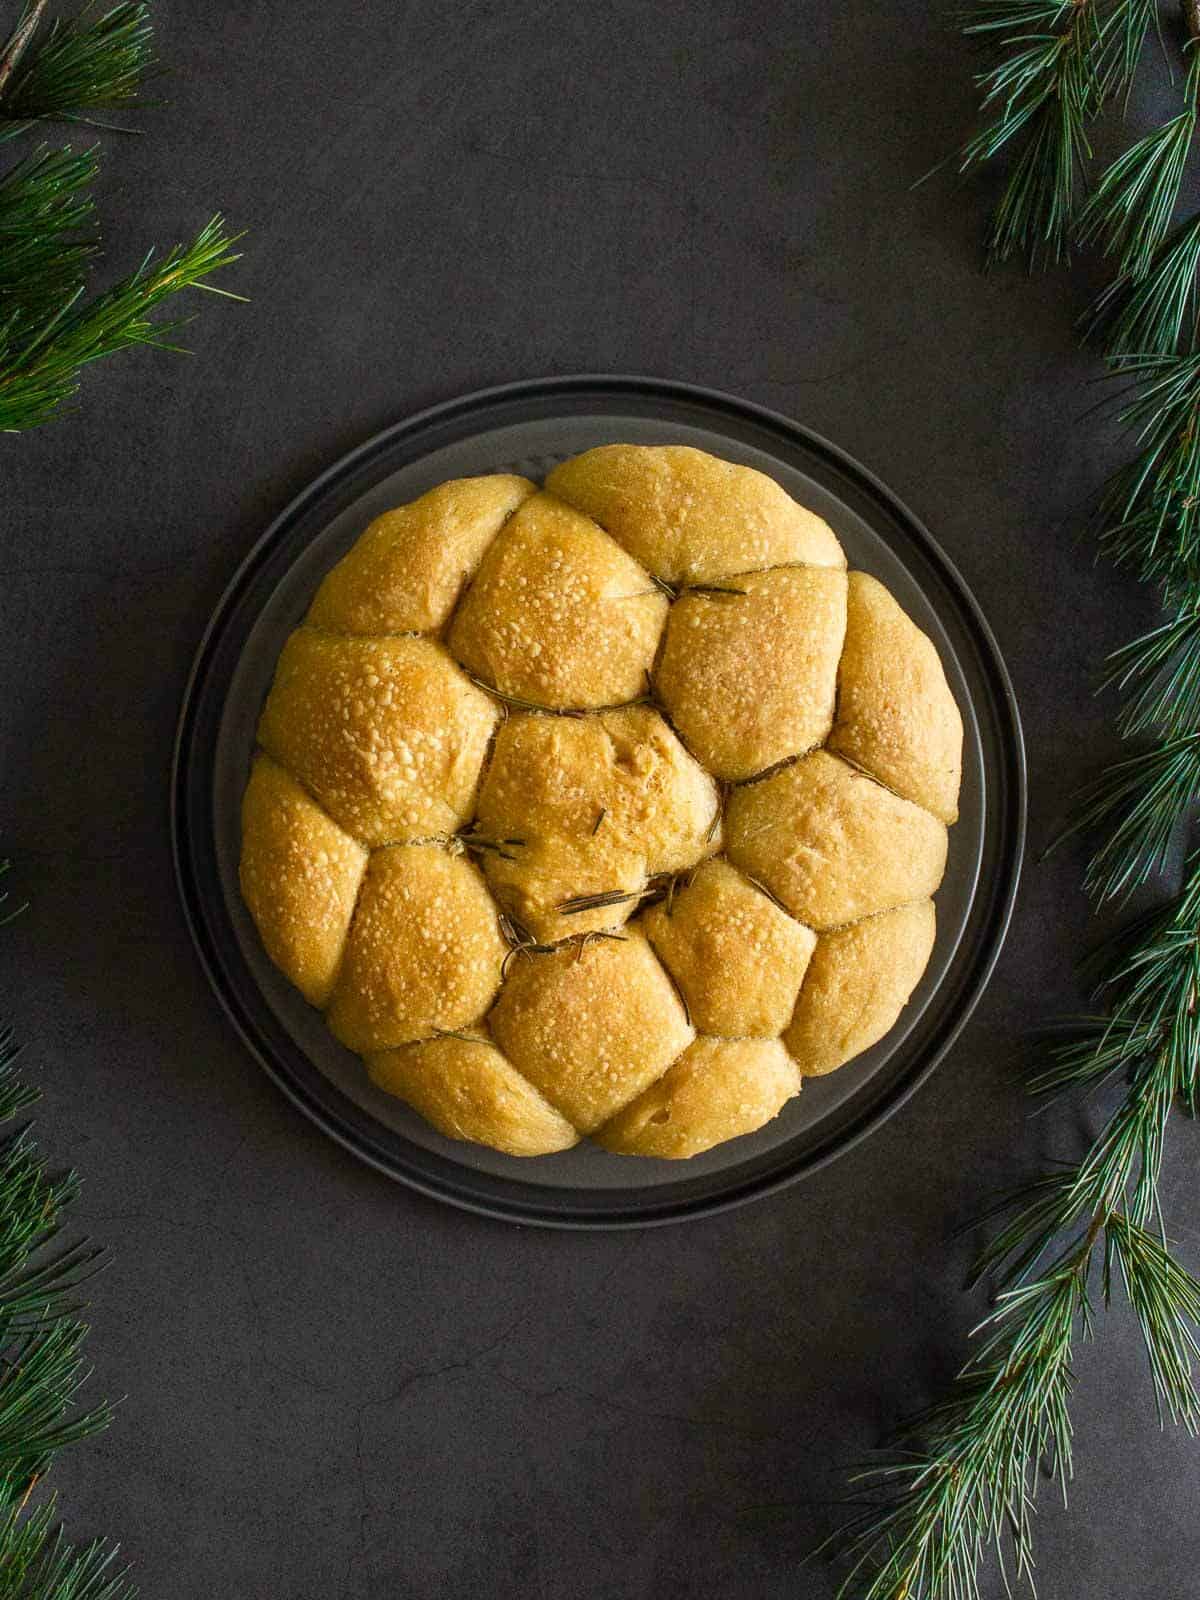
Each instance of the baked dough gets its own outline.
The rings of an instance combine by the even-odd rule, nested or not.
[[[805,1076],[824,1075],[868,1049],[891,1029],[925,969],[933,947],[936,921],[933,902],[925,900],[873,916],[819,937],[784,1042]]]
[[[307,616],[282,648],[243,802],[242,893],[267,953],[386,1092],[406,1102],[440,1134],[524,1157],[563,1152],[587,1135],[612,1153],[682,1159],[764,1126],[810,1077],[833,1071],[887,1034],[926,968],[960,779],[962,726],[935,647],[872,576],[850,571],[834,532],[766,475],[686,447],[617,445],[589,451],[552,471],[544,488],[513,474],[454,480],[375,520],[319,586]]]
[[[451,652],[473,676],[513,700],[551,708],[594,708],[630,701],[644,692],[668,610],[668,598],[648,582],[645,572],[596,524],[551,495],[543,493],[527,499],[491,545],[454,618],[447,641]]]
[[[483,852],[484,870],[501,905],[541,943],[621,924],[638,908],[635,897],[655,875],[683,871],[719,848],[719,797],[715,783],[687,752],[659,713],[641,705],[579,719],[515,714],[501,727],[479,798],[476,830],[492,848]],[[590,910],[578,902],[607,892],[631,897]]]
[[[424,638],[345,638],[301,626],[285,644],[257,732],[261,746],[300,781],[342,827],[370,847],[455,832],[472,814],[482,761],[501,713],[493,701],[466,678],[441,645]]]
[[[547,478],[547,489],[593,518],[654,576],[672,585],[719,582],[736,574],[796,563],[845,568],[845,558],[835,534],[823,520],[791,499],[773,478],[686,446],[651,447],[614,444],[590,450],[555,468]]]
[[[681,992],[695,1026],[705,1035],[777,1038],[789,1020],[817,938],[724,860],[704,863],[678,892],[649,908],[642,919],[645,932]]]
[[[388,511],[371,522],[345,557],[326,575],[311,605],[308,621],[332,631],[366,635],[432,631],[446,622],[463,588],[507,519],[537,486],[518,476],[496,475],[445,482],[408,505]]]
[[[567,1150],[579,1141],[577,1130],[483,1037],[469,1038],[449,1035],[366,1056],[369,1078],[382,1090],[405,1100],[440,1132],[450,1139],[487,1144],[512,1156],[533,1156]]]
[[[549,953],[518,956],[490,1018],[493,1035],[509,1059],[581,1132],[590,1133],[662,1075],[695,1035],[678,996],[644,936],[634,929]]]
[[[912,802],[903,800],[834,756],[820,750],[765,779],[734,790],[727,812],[727,850],[733,863],[765,885],[792,915],[817,930],[830,929],[932,894],[943,876],[947,851],[946,825]]]
[[[376,851],[371,857],[328,1012],[329,1025],[340,1041],[358,1052],[374,1052],[473,1023],[484,1013],[498,989],[507,946],[500,932],[496,908],[477,869],[464,857],[436,844],[415,844]]]
[[[240,866],[240,886],[270,959],[312,1004],[322,1007],[329,998],[368,859],[366,847],[345,833],[271,758],[261,754],[255,759],[242,804],[243,845]]]
[[[911,621],[884,586],[866,572],[849,574],[848,620],[838,676],[838,716],[828,746],[902,796],[917,803],[948,824],[956,822],[964,729],[932,641]]]
[[[847,575],[834,568],[793,567],[731,577],[723,588],[684,593],[671,608],[662,657],[655,675],[655,686],[687,746],[718,779],[745,780],[786,759],[806,752],[825,741],[833,724],[838,668],[846,627]]]
[[[778,1039],[724,1039],[704,1037],[696,1039],[662,1076],[596,1134],[596,1142],[614,1153],[676,1159],[691,1157],[725,1141],[756,1130],[774,1118],[801,1086],[800,1072]]]

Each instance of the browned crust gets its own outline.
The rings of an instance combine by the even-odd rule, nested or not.
[[[925,900],[868,918],[846,928],[823,935],[817,942],[784,1042],[806,1077],[828,1073],[864,1051],[890,1031],[926,968],[934,944],[936,919],[933,902]]]

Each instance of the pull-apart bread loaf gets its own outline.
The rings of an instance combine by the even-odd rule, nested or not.
[[[285,643],[262,715],[243,804],[242,891],[266,952],[384,1091],[402,1098],[443,1134],[525,1157],[563,1151],[585,1137],[614,1153],[683,1159],[764,1126],[811,1077],[833,1071],[887,1035],[924,973],[936,938],[933,895],[941,880],[960,787],[962,724],[934,645],[873,576],[850,571],[834,531],[766,475],[684,446],[594,448],[552,470],[543,487],[509,474],[452,481],[375,520],[319,586],[306,619]]]

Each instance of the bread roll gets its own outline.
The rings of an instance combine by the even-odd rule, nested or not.
[[[769,476],[686,446],[639,446],[616,444],[594,448],[556,467],[547,478],[547,489],[593,518],[651,573],[670,584],[709,583],[740,573],[793,563],[845,567],[845,558],[834,533],[822,519],[795,502]]]
[[[501,981],[501,968],[508,948],[500,932],[496,908],[477,869],[466,859],[434,844],[415,844],[374,851],[363,885],[328,1014],[330,1028],[345,1046],[361,1053],[382,1051],[443,1030],[460,1030],[478,1021],[489,1007]]]
[[[633,899],[589,910],[572,903],[586,897],[639,891],[653,874],[683,870],[719,848],[717,788],[654,710],[638,706],[579,719],[513,714],[500,730],[479,798],[477,829],[489,842],[518,841],[483,855],[484,870],[501,903],[541,942],[620,924],[637,907]]]
[[[935,937],[935,911],[932,901],[925,900],[862,920],[850,926],[820,936],[783,1041],[806,1077],[828,1073],[872,1046],[892,1028],[928,963]]]
[[[734,790],[727,808],[728,853],[734,864],[766,885],[795,917],[817,930],[829,929],[932,894],[943,876],[947,847],[946,826],[916,805],[898,797],[838,759],[820,750],[761,781]]]
[[[654,1083],[595,1134],[596,1142],[613,1153],[673,1159],[690,1158],[730,1139],[758,1130],[773,1118],[800,1088],[800,1075],[778,1039],[723,1039],[700,1037]]]
[[[367,635],[440,630],[490,544],[521,501],[536,492],[536,486],[520,476],[494,475],[449,481],[411,503],[389,511],[372,521],[345,557],[326,575],[313,601],[308,620],[315,625],[338,632]]]
[[[684,593],[672,607],[655,683],[675,727],[693,754],[715,775],[725,780],[743,781],[786,758],[807,752],[825,739],[832,727],[838,666],[845,629],[847,580],[844,572],[834,568],[792,567],[729,578],[728,591]]]
[[[348,835],[270,758],[260,754],[254,761],[242,804],[241,890],[270,959],[313,1005],[322,1006],[328,999],[342,954],[357,894],[367,866],[368,851]]]
[[[962,759],[963,724],[932,642],[909,618],[882,584],[866,573],[854,572],[849,577],[848,623],[838,678],[838,716],[828,746],[900,795],[924,807],[948,825],[956,821]]]
[[[535,1156],[566,1150],[579,1141],[575,1130],[488,1041],[447,1036],[413,1043],[366,1057],[370,1079],[381,1089],[404,1100],[447,1138],[482,1144],[514,1156]]]
[[[695,1036],[676,992],[643,935],[632,929],[620,935],[566,947],[550,954],[516,957],[490,1019],[493,1035],[506,1056],[581,1133],[592,1132],[659,1077]]]
[[[596,524],[551,495],[541,494],[525,501],[488,551],[453,620],[448,639],[450,650],[472,675],[507,696],[549,708],[595,708],[632,700],[644,691],[666,617],[668,598],[650,583],[645,572]]]
[[[438,643],[411,637],[368,639],[337,637],[302,626],[286,642],[259,725],[259,744],[304,785],[346,831],[371,847],[455,832],[472,812],[484,758],[501,712],[493,701],[471,683]]]
[[[641,926],[683,995],[694,1025],[703,1033],[727,1036],[777,1037],[790,1019],[817,936],[783,911],[724,860],[703,863],[686,887],[645,911]]]

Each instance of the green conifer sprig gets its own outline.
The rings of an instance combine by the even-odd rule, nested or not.
[[[1070,1412],[1073,1348],[1096,1328],[1095,1310],[1122,1299],[1140,1326],[1158,1416],[1197,1431],[1200,1286],[1169,1246],[1159,1203],[1159,1179],[1172,1115],[1200,1111],[1200,853],[1187,857],[1178,891],[1107,938],[1090,964],[1097,1009],[1048,1040],[1029,1074],[1032,1093],[1104,1095],[1110,1109],[1089,1149],[1011,1195],[970,1279],[990,1284],[994,1298],[970,1356],[945,1400],[906,1425],[897,1444],[855,1477],[860,1502],[844,1533],[851,1566],[842,1592],[866,1600],[976,1600],[989,1551],[1008,1577],[1032,1582],[1034,1497],[1047,1462],[1064,1498],[1073,1469]],[[1082,199],[1091,125],[1109,103],[1124,105],[1155,14],[1142,0],[1079,0],[1039,7],[1028,0],[990,0],[970,11],[965,31],[988,42],[994,64],[980,76],[982,126],[965,148],[964,171],[1001,154],[1009,170],[987,237],[989,260],[1021,255],[1031,265],[1063,258],[1072,244],[1097,247],[1115,261],[1115,279],[1081,321],[1086,337],[1101,339],[1108,368],[1126,387],[1121,413],[1136,453],[1104,486],[1095,521],[1100,548],[1162,594],[1165,618],[1109,658],[1104,683],[1119,694],[1118,726],[1136,748],[1110,765],[1082,795],[1071,830],[1100,833],[1085,879],[1096,900],[1113,902],[1165,880],[1200,795],[1200,341],[1197,330],[1200,217],[1175,215],[1194,141],[1200,72],[1200,4],[1184,6],[1190,58],[1175,115],[1131,143]]]
[[[100,248],[89,189],[97,173],[97,152],[42,147],[0,174],[0,431],[23,431],[59,417],[78,393],[82,374],[92,363],[139,344],[174,350],[183,319],[156,320],[151,313],[188,289],[200,288],[238,298],[212,284],[211,277],[238,258],[221,216],[212,218],[188,245],[175,246],[157,259],[151,251],[134,271],[92,299],[85,299],[88,268]],[[57,121],[112,126],[95,115],[146,105],[141,86],[154,61],[149,5],[124,2],[102,12],[90,5],[76,16],[46,18],[46,0],[24,6],[0,52],[0,142],[31,127]]]
[[[1098,244],[1104,254],[1119,257],[1119,274],[1137,283],[1146,275],[1171,225],[1196,125],[1197,95],[1200,90],[1200,56],[1193,50],[1180,113],[1142,138],[1117,157],[1101,176],[1092,195],[1082,209],[1074,234],[1081,245]]]
[[[34,320],[52,315],[83,288],[88,264],[98,250],[94,205],[89,190],[98,169],[95,154],[42,147],[0,177],[0,302],[6,322]]]
[[[0,1140],[0,1596],[7,1600],[131,1600],[132,1592],[116,1563],[116,1548],[103,1540],[76,1546],[59,1527],[55,1503],[39,1486],[61,1450],[107,1425],[109,1407],[77,1403],[87,1371],[82,1359],[81,1289],[99,1263],[99,1253],[84,1242],[63,1242],[63,1215],[77,1193],[73,1175],[51,1176],[26,1127]],[[43,146],[0,172],[0,429],[21,430],[56,417],[78,389],[80,374],[90,363],[139,343],[170,349],[182,319],[154,315],[187,287],[213,288],[207,278],[236,258],[220,216],[205,225],[189,245],[146,255],[134,272],[86,300],[86,276],[98,246],[90,188],[97,171],[96,153]],[[96,123],[98,111],[123,111],[144,103],[140,86],[153,59],[148,5],[121,3],[101,13],[90,5],[74,17],[47,18],[48,0],[35,0],[21,9],[0,49],[0,142],[53,121]],[[17,1075],[12,1032],[0,1029],[0,1122],[9,1121],[37,1097]]]
[[[153,36],[148,3],[121,3],[102,13],[89,4],[77,16],[53,19],[39,38],[38,29],[46,8],[46,0],[26,5],[0,55],[0,116],[10,127],[0,129],[0,138],[10,137],[36,121],[92,122],[96,111],[130,109],[144,104],[141,84],[154,63]]]

